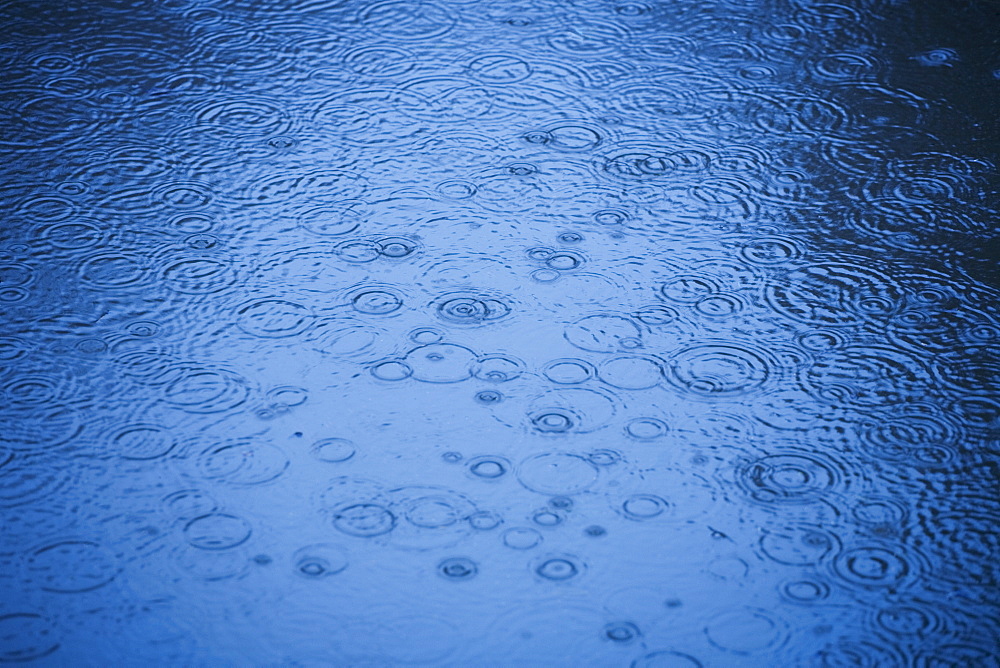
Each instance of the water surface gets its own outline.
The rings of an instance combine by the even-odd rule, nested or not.
[[[53,665],[632,666],[997,666],[1000,391],[996,100],[1000,89],[996,2],[624,1],[63,0],[2,2],[0,303],[0,662]]]

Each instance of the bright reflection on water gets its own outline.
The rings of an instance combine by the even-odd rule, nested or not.
[[[998,20],[993,2],[746,0],[635,1],[256,0],[2,1],[2,229],[0,233],[0,661],[53,665],[636,666],[996,666],[998,541],[997,436],[1000,427],[996,127],[1000,57],[986,32]]]

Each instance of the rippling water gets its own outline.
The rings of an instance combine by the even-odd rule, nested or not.
[[[0,661],[54,665],[633,666],[997,666],[1000,372],[996,100],[1000,99],[999,5],[981,1],[638,0],[160,0],[2,1],[0,296]]]

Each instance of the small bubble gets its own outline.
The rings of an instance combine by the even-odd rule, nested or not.
[[[532,272],[531,277],[535,282],[544,283],[552,283],[560,278],[560,274],[558,271],[550,269],[540,269]]]
[[[791,601],[799,603],[810,603],[824,599],[829,596],[829,588],[825,583],[814,581],[805,580],[801,581],[786,582],[780,589],[782,595]]]
[[[583,241],[584,237],[580,233],[574,232],[567,232],[560,234],[557,238],[560,243],[575,244]]]
[[[541,509],[532,514],[532,521],[536,524],[545,527],[553,527],[561,524],[564,520],[563,515],[548,509]]]
[[[441,458],[447,463],[458,463],[462,461],[463,457],[460,453],[452,451],[442,453]]]
[[[381,380],[390,381],[397,381],[405,379],[412,375],[412,369],[403,362],[395,360],[382,362],[377,364],[371,368],[371,372],[374,377]]]
[[[521,136],[527,142],[533,144],[545,144],[552,140],[552,137],[550,133],[546,131],[530,131]]]
[[[208,234],[197,234],[189,236],[185,240],[185,244],[189,246],[190,248],[198,250],[205,250],[210,249],[218,245],[219,242],[217,238]]]
[[[585,536],[594,537],[602,537],[607,534],[607,530],[603,527],[596,525],[591,525],[584,529]]]
[[[512,528],[503,533],[503,541],[504,545],[510,548],[520,550],[527,550],[535,547],[542,542],[542,536],[538,531],[528,528]]]
[[[621,455],[617,452],[610,450],[597,450],[589,454],[587,458],[591,463],[600,466],[609,466],[618,463],[621,459]]]
[[[498,355],[479,358],[473,370],[473,374],[476,378],[492,382],[506,382],[517,378],[523,373],[524,363],[513,358]]]
[[[348,562],[345,552],[339,546],[327,544],[315,544],[303,548],[297,551],[294,556],[295,570],[299,575],[312,579],[324,578],[341,572],[347,568]]]
[[[534,569],[535,573],[544,579],[552,581],[567,581],[577,576],[581,573],[582,565],[577,563],[572,557],[552,557],[540,562]]]
[[[127,328],[128,333],[134,336],[146,338],[156,335],[159,330],[159,326],[157,323],[149,321],[139,321],[130,324]]]
[[[668,509],[668,505],[666,501],[657,496],[649,494],[636,494],[626,499],[622,504],[622,510],[627,518],[635,520],[649,520],[661,515]]]
[[[269,555],[263,554],[258,554],[253,557],[253,561],[257,564],[262,566],[272,564],[273,560]]]
[[[471,559],[460,557],[446,559],[438,564],[438,573],[443,577],[450,580],[459,581],[472,579],[478,573],[478,565]]]
[[[558,496],[550,499],[549,502],[549,506],[556,509],[569,511],[574,507],[574,503],[571,498],[563,496]]]
[[[338,438],[328,438],[316,442],[312,447],[312,454],[321,461],[331,463],[341,463],[347,461],[355,456],[357,449],[354,443],[348,439]]]
[[[476,394],[475,398],[477,402],[488,405],[499,403],[504,399],[503,394],[494,390],[485,390]]]
[[[386,257],[395,258],[401,258],[409,256],[416,251],[418,245],[411,240],[399,237],[397,238],[386,238],[378,242],[381,254]]]
[[[634,624],[627,622],[615,622],[605,626],[603,630],[603,634],[605,638],[614,642],[624,644],[630,643],[637,639],[640,635],[639,629]]]
[[[960,60],[958,53],[954,50],[949,48],[935,48],[913,57],[920,65],[931,67],[949,67],[954,63]]]
[[[659,438],[668,433],[669,429],[667,425],[663,421],[656,418],[638,418],[629,422],[626,426],[626,433],[632,437],[641,440],[651,440]]]
[[[609,209],[596,212],[594,215],[594,219],[598,224],[611,226],[612,225],[620,225],[624,223],[629,219],[626,213],[617,210]]]
[[[486,531],[494,529],[502,523],[502,519],[495,513],[487,511],[479,511],[469,516],[468,520],[471,527],[476,530],[481,531]]]
[[[531,417],[531,422],[537,431],[548,433],[563,433],[569,431],[573,426],[573,421],[571,417],[562,413],[550,412],[546,412]]]
[[[478,457],[470,461],[468,467],[471,474],[479,478],[492,480],[497,479],[505,475],[509,469],[509,465],[504,460],[497,458],[486,456],[484,457]]]
[[[619,344],[622,349],[628,350],[632,350],[642,348],[643,344],[641,339],[633,337],[627,337],[619,339]]]
[[[436,329],[428,328],[419,328],[410,332],[409,337],[412,341],[423,345],[427,345],[440,342],[444,335]]]
[[[529,163],[513,163],[507,167],[508,173],[518,176],[526,176],[534,174],[538,171],[537,167]]]
[[[545,261],[547,266],[552,269],[559,271],[567,271],[575,269],[583,264],[583,259],[575,254],[565,253],[556,253],[549,256]]]
[[[358,537],[371,537],[388,533],[394,529],[397,521],[395,516],[387,509],[377,504],[370,503],[350,504],[338,510],[334,515],[333,524],[335,528],[346,534]]]

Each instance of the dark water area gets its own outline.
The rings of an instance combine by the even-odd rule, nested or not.
[[[632,0],[290,0],[0,1],[0,202],[0,663],[52,666],[164,665],[179,666],[998,666],[1000,390],[999,3],[986,1]]]

